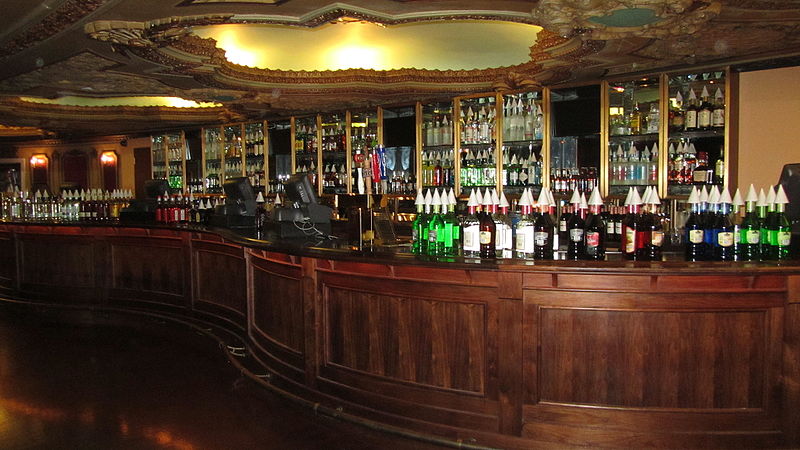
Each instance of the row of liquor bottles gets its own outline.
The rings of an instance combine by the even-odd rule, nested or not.
[[[713,99],[711,98],[708,86],[703,86],[699,100],[693,88],[689,90],[688,100],[684,102],[683,96],[680,91],[676,91],[674,107],[670,110],[669,125],[670,131],[687,131],[720,130],[725,127],[726,119],[724,96],[720,88],[716,89]]]
[[[569,205],[562,209],[559,219],[555,221],[556,203],[547,189],[543,189],[537,202],[527,188],[514,209],[504,195],[488,189],[482,195],[480,190],[471,190],[467,216],[455,216],[455,200],[452,189],[448,194],[435,189],[417,193],[418,215],[413,224],[413,252],[420,255],[477,258],[553,259],[560,246],[566,248],[565,259],[604,260],[607,242],[617,241],[622,258],[637,261],[659,261],[669,240],[666,233],[670,219],[662,210],[656,188],[646,187],[642,197],[636,188],[630,187],[624,206],[605,207],[597,189],[593,190],[588,202],[584,194],[574,191]],[[740,208],[744,204],[738,191],[734,198],[725,190],[722,195],[715,186],[709,191],[705,187],[691,194],[692,212],[684,228],[676,231],[683,234],[686,260],[748,261],[789,259],[791,235],[785,212],[786,196],[781,188],[765,196],[763,192],[756,198],[753,187],[748,195],[746,215]],[[680,243],[680,236],[673,245]]]
[[[128,205],[133,196],[131,190],[120,190],[106,191],[98,189],[76,191],[67,190],[58,195],[52,195],[46,191],[37,191],[32,194],[26,191],[0,195],[0,219],[15,221],[40,221],[63,222],[91,221],[106,222],[118,220],[121,209]]]
[[[651,147],[647,145],[638,148],[634,142],[631,142],[627,150],[623,149],[622,145],[618,145],[615,151],[610,151],[610,168],[609,183],[612,185],[655,185],[658,180],[658,144],[654,143]]]
[[[693,188],[688,200],[691,207],[691,213],[685,224],[685,245],[686,259],[690,261],[711,260],[735,261],[784,260],[790,258],[791,226],[785,212],[786,206],[789,202],[781,184],[776,191],[772,186],[767,188],[767,195],[763,188],[756,194],[755,186],[751,185],[744,200],[738,188],[732,199],[727,188],[721,192],[714,186],[710,190]]]
[[[723,184],[724,180],[724,157],[719,157],[712,163],[707,152],[696,150],[693,142],[681,141],[675,145],[671,142],[668,151],[668,173],[667,175],[669,183],[680,185],[689,185],[693,184],[700,185]]]

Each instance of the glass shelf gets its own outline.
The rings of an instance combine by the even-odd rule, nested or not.
[[[443,187],[455,187],[455,165],[453,113],[453,105],[450,101],[422,104],[422,125],[423,129],[422,136],[423,147],[421,157],[422,170],[420,183],[422,188]]]
[[[341,113],[322,114],[322,192],[330,194],[342,194],[347,192],[347,178],[346,113]]]
[[[224,174],[226,180],[232,178],[243,176],[243,161],[242,163],[243,152],[242,125],[233,125],[231,126],[225,126],[223,130],[224,165],[225,169]]]
[[[375,153],[378,143],[378,123],[376,111],[351,112],[350,129],[350,140],[352,156],[351,166],[352,170],[352,183],[351,192],[359,194],[366,192],[366,187],[364,183],[365,170],[370,161],[369,157],[379,158],[384,155]],[[372,174],[372,193],[385,193],[388,188],[385,182],[388,178],[381,179],[381,173],[374,173],[372,169],[365,172]],[[346,172],[340,169],[340,176],[346,177]],[[384,176],[387,177],[384,158]],[[346,186],[347,180],[343,180]]]
[[[725,145],[726,109],[725,100],[726,74],[724,70],[699,73],[691,73],[669,76],[669,113],[667,194],[671,196],[684,196],[689,194],[693,185],[723,185],[725,181]]]
[[[205,192],[211,194],[222,193],[222,180],[221,175],[223,150],[222,149],[222,133],[220,128],[207,128],[203,130],[204,173],[204,184]]]
[[[266,183],[265,164],[264,122],[245,123],[244,130],[245,176],[247,176],[256,192],[263,191]]]
[[[267,141],[269,164],[268,163],[269,175],[268,179],[269,185],[268,193],[283,193],[283,183],[291,176],[291,165],[293,144],[291,140],[291,120],[268,121],[268,137]]]
[[[316,187],[318,182],[317,172],[318,162],[318,150],[319,146],[317,120],[316,116],[297,118],[295,121],[295,140],[294,144],[295,168],[295,173],[306,173],[311,174],[313,183]]]
[[[538,91],[503,95],[503,109],[502,132],[503,139],[502,152],[502,166],[501,179],[504,192],[508,194],[520,194],[525,188],[531,188],[537,196],[542,186],[542,142],[544,127],[544,123],[542,103],[542,93]]]

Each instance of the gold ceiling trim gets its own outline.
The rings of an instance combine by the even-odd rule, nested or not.
[[[195,120],[199,121],[212,119],[224,121],[232,119],[232,114],[226,107],[186,108],[155,106],[84,106],[62,105],[30,102],[15,98],[3,98],[0,102],[0,111],[4,111],[49,118],[74,118],[77,114],[84,120],[137,120],[152,121],[155,117],[164,120]]]
[[[26,29],[18,36],[0,47],[0,58],[4,58],[17,53],[62,31],[95,11],[110,0],[68,0],[37,23]]]
[[[666,39],[671,37],[688,35],[699,31],[703,25],[720,14],[722,7],[720,1],[712,0],[705,1],[697,0],[541,0],[531,13],[537,20],[538,24],[563,36],[586,35],[594,39],[608,40],[635,37]],[[656,21],[638,26],[608,26],[589,20],[611,16],[611,14],[634,10],[651,11]]]

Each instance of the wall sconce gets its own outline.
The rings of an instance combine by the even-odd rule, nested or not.
[[[100,157],[100,161],[103,166],[115,166],[117,162],[117,157],[115,152],[111,151],[106,151],[101,153]]]
[[[49,160],[46,154],[36,154],[31,157],[30,162],[31,167],[35,169],[38,168],[46,168],[48,164]]]

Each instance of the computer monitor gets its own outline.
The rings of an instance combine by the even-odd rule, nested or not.
[[[793,163],[784,165],[779,182],[782,186],[790,202],[787,206],[786,213],[788,219],[793,223],[800,221],[800,163]]]
[[[295,173],[284,183],[286,200],[291,203],[302,205],[317,204],[317,199],[315,190],[308,175],[305,173]]]
[[[241,215],[254,216],[256,207],[256,198],[254,190],[250,182],[248,177],[237,177],[230,178],[223,183],[223,190],[226,196],[225,207],[225,215]]]
[[[170,188],[167,180],[163,179],[153,179],[145,181],[144,186],[145,194],[147,199],[155,199],[159,196],[163,196],[165,192],[169,192]]]

